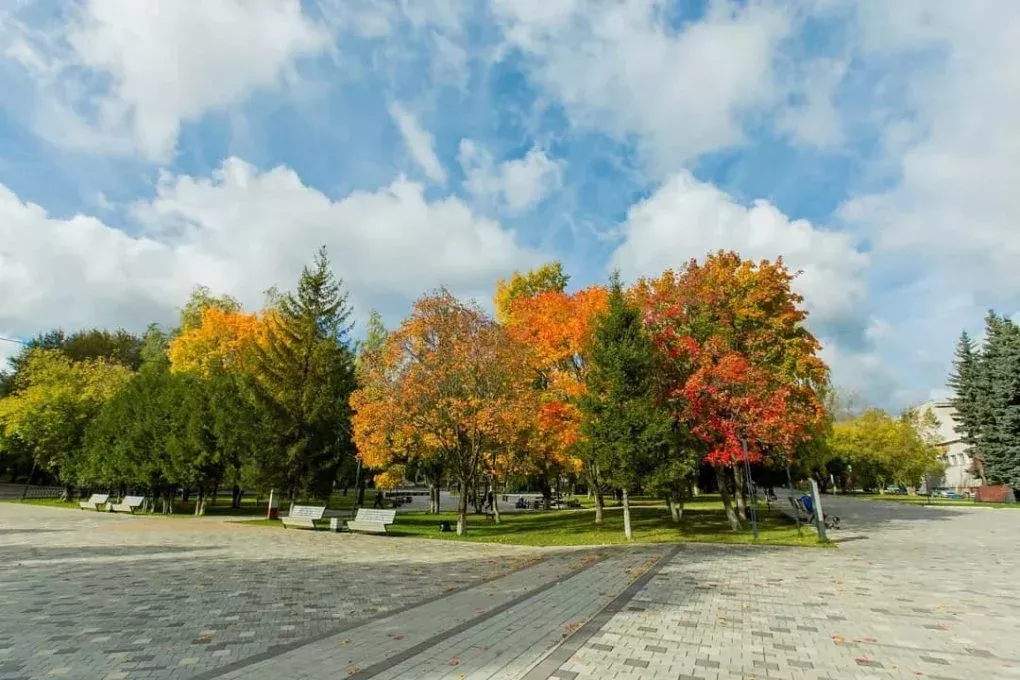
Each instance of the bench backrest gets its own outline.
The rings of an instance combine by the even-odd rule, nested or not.
[[[142,505],[145,500],[145,496],[127,496],[122,499],[122,504],[131,507],[137,507]]]
[[[355,521],[360,522],[379,522],[385,524],[392,524],[395,519],[396,511],[391,509],[387,510],[381,509],[358,509]]]
[[[323,519],[322,518],[325,511],[325,506],[311,506],[295,505],[288,516],[292,518],[305,518],[315,520]]]
[[[92,494],[90,497],[88,502],[91,504],[104,504],[108,502],[110,494]]]

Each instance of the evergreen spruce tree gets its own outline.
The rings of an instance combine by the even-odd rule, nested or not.
[[[653,376],[653,347],[643,327],[639,310],[625,300],[618,274],[613,274],[607,310],[597,322],[589,355],[588,389],[580,404],[582,415],[582,431],[609,483],[622,490],[625,534],[628,539],[632,538],[629,502],[629,493],[644,483],[651,471],[669,448],[672,435],[672,417],[656,403]]]
[[[950,402],[956,413],[956,432],[967,447],[967,451],[974,463],[974,470],[983,483],[986,479],[985,460],[980,443],[980,401],[982,394],[978,384],[981,356],[969,335],[964,331],[959,339],[953,364],[954,369],[949,378],[948,385],[953,391]]]
[[[985,339],[977,366],[975,410],[978,433],[978,446],[983,457],[989,481],[1020,486],[1020,330],[1013,322],[990,311],[986,318]]]
[[[355,387],[354,356],[349,337],[351,329],[348,295],[331,272],[325,246],[316,255],[312,266],[304,268],[295,292],[281,295],[276,302],[273,321],[258,362],[260,390],[275,412],[279,439],[275,459],[265,461],[262,469],[268,471],[272,482],[285,486],[295,499],[299,492],[312,491],[324,495],[329,492],[337,469],[343,458],[352,455],[349,397]]]

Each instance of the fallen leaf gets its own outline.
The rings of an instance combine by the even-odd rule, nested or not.
[[[460,661],[458,657],[453,657],[448,661],[449,665],[454,666],[458,665]]]

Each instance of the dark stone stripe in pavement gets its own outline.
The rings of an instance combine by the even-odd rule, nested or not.
[[[555,677],[560,667],[568,660],[617,613],[623,610],[630,601],[681,549],[682,545],[676,545],[660,556],[657,562],[647,570],[626,589],[545,658],[528,672],[521,680],[548,680]]]
[[[223,666],[218,667],[190,677],[189,680],[213,680],[227,674],[295,650],[328,638],[391,616],[397,615],[477,587],[482,586],[521,570],[533,567],[546,559],[541,557],[537,562],[532,562],[510,571],[483,580],[468,584],[397,609],[383,611],[369,617],[350,622],[321,633],[294,641],[272,646],[263,651]]]
[[[479,615],[440,633],[391,657],[349,675],[346,677],[361,680],[367,679],[392,668],[427,651],[440,642],[468,630],[489,619],[558,585],[591,568],[606,559],[606,555],[600,554],[598,560],[587,563],[565,574]]]

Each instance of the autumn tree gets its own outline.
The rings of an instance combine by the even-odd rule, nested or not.
[[[527,272],[514,272],[509,280],[499,279],[496,284],[494,303],[497,321],[501,323],[508,323],[511,319],[513,312],[513,305],[516,300],[535,297],[543,293],[551,292],[556,293],[564,293],[570,277],[564,273],[562,265],[558,260],[543,265]]]
[[[640,310],[625,299],[618,273],[612,277],[606,311],[597,315],[588,352],[587,389],[578,402],[582,416],[581,429],[585,442],[607,481],[622,492],[624,528],[626,539],[632,539],[629,493],[645,482],[658,461],[668,458],[673,437],[673,417],[660,404],[655,391],[653,348],[642,324]]]
[[[60,351],[35,349],[26,357],[13,393],[0,401],[0,430],[4,439],[14,438],[31,452],[34,463],[65,485],[66,497],[75,478],[75,466],[80,456],[87,426],[105,404],[130,380],[131,372],[127,367],[100,358],[74,362]]]
[[[445,289],[418,299],[407,319],[388,336],[382,349],[366,354],[360,372],[362,384],[350,399],[355,411],[353,423],[358,452],[367,466],[384,470],[383,480],[403,473],[408,466],[426,467],[434,464],[447,470],[459,486],[457,532],[462,535],[467,529],[468,494],[485,469],[486,460],[512,437],[508,414],[516,412],[520,390],[528,389],[526,373],[514,363],[517,355],[505,331],[474,304],[462,302]]]
[[[884,489],[887,484],[899,484],[912,487],[917,486],[926,475],[941,473],[940,453],[931,435],[937,426],[930,411],[924,413],[908,409],[897,419],[878,409],[869,409],[854,418],[833,424],[829,446],[833,453],[850,465],[856,482],[865,488]]]
[[[211,309],[216,309],[226,314],[234,314],[242,311],[242,306],[236,298],[228,295],[215,295],[208,287],[199,285],[195,287],[180,311],[180,331],[185,332],[201,325],[205,311]]]
[[[251,370],[259,337],[264,331],[264,325],[255,314],[247,314],[240,311],[226,311],[216,306],[210,306],[198,312],[198,322],[191,321],[169,342],[167,354],[174,372],[188,372],[207,377],[218,371],[234,371]]]
[[[665,359],[662,376],[671,383],[665,393],[676,409],[677,419],[706,444],[705,461],[715,468],[727,516],[734,531],[741,523],[733,508],[726,479],[731,471],[739,511],[743,509],[744,475],[734,469],[740,464],[760,462],[768,453],[788,458],[800,443],[809,438],[826,415],[817,390],[827,382],[827,368],[817,355],[820,345],[803,325],[806,314],[800,307],[802,300],[791,289],[792,276],[781,262],[743,260],[735,253],[722,251],[708,256],[703,264],[692,260],[680,272],[666,271],[660,278],[640,281],[634,294],[646,308],[646,318],[653,340]]]
[[[536,438],[546,448],[538,462],[551,470],[570,469],[583,471],[596,503],[596,523],[602,523],[604,506],[603,487],[605,481],[599,470],[598,462],[590,449],[581,445],[579,401],[585,393],[588,365],[586,353],[590,344],[595,318],[606,308],[607,292],[603,286],[593,286],[570,294],[556,291],[546,291],[532,297],[522,297],[512,301],[510,320],[506,325],[507,331],[514,340],[529,349],[535,388],[539,393],[539,406],[535,413]],[[543,477],[543,496],[549,497],[548,477]]]
[[[278,444],[267,451],[262,467],[269,481],[273,480],[289,489],[293,500],[301,490],[328,493],[341,459],[354,454],[351,438],[349,397],[355,386],[354,355],[350,338],[352,311],[348,303],[348,295],[331,271],[325,247],[318,251],[311,267],[304,268],[295,292],[281,295],[273,308],[265,313],[266,330],[254,363],[259,391],[266,406],[274,411],[278,430]]]

